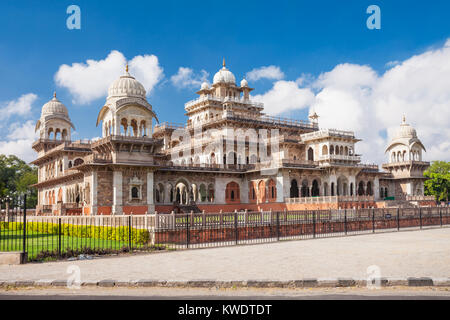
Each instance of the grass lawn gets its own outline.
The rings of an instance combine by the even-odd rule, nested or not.
[[[111,240],[106,240],[94,238],[83,238],[68,236],[61,236],[61,251],[65,252],[68,248],[74,250],[79,250],[83,248],[119,250],[129,246],[128,242]],[[41,251],[54,251],[58,250],[59,243],[59,239],[58,235],[34,232],[28,232],[26,245],[28,256],[30,260],[34,259]],[[23,251],[23,231],[19,230],[15,231],[3,230],[0,233],[0,251]],[[133,247],[142,247],[142,245],[133,245]]]

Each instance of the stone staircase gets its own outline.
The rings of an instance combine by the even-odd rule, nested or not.
[[[195,213],[202,213],[202,212],[195,203],[192,203],[188,205],[181,205],[179,204],[175,207],[179,210],[176,211],[183,214],[188,214],[192,212]]]

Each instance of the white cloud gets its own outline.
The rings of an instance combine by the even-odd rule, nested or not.
[[[300,88],[296,82],[280,80],[280,81],[275,82],[273,88],[267,92],[261,95],[256,95],[252,98],[256,101],[264,102],[265,106],[265,112],[271,114],[278,114],[292,110],[307,108],[314,100],[314,93],[308,88]]]
[[[9,133],[6,141],[0,141],[0,154],[11,155],[15,155],[27,162],[29,162],[36,158],[36,153],[31,147],[33,142],[39,137],[34,131],[35,128],[33,120],[29,120],[24,123],[13,123],[9,128]]]
[[[134,57],[129,63],[130,72],[145,88],[148,95],[155,86],[164,76],[162,67],[160,67],[158,59],[155,55],[146,55],[142,56],[140,55]]]
[[[38,134],[35,130],[35,123],[33,120],[29,120],[24,123],[21,123],[17,122],[12,124],[9,128],[9,132],[10,132],[7,138],[11,140],[25,139],[30,140],[34,140],[38,138]]]
[[[13,115],[25,116],[30,114],[32,106],[32,104],[37,100],[38,96],[32,93],[28,93],[23,95],[17,99],[2,104],[0,108],[0,114],[2,115],[2,119],[6,119]]]
[[[201,70],[200,74],[195,74],[191,68],[184,67],[180,67],[177,73],[170,78],[171,81],[174,86],[180,88],[185,88],[200,87],[203,82],[206,82],[209,75],[205,70]]]
[[[320,117],[319,125],[324,128],[334,128],[354,130],[363,141],[357,144],[357,153],[363,153],[364,159],[379,163],[386,160],[384,151],[389,139],[400,125],[402,114],[406,115],[408,123],[415,127],[428,152],[423,157],[429,160],[450,160],[450,125],[450,39],[442,48],[432,49],[401,62],[379,75],[369,66],[346,64],[339,65],[329,72],[322,73],[310,86],[301,88],[302,81],[297,81],[297,87],[289,81],[277,81],[271,90],[257,97],[268,106],[267,112],[271,114],[279,114],[290,109],[304,109],[306,103],[315,108]],[[311,89],[317,94],[311,98]],[[385,138],[382,132],[387,132],[389,138]]]
[[[284,74],[278,66],[270,65],[272,66],[265,66],[258,68],[254,69],[247,73],[247,76],[248,80],[255,81],[262,79],[279,80],[283,79],[284,78]]]
[[[113,49],[105,59],[101,60],[94,60],[90,59],[83,63],[74,63],[70,66],[65,64],[60,66],[55,76],[55,81],[58,86],[63,87],[69,90],[73,97],[73,103],[87,104],[95,100],[106,96],[109,85],[121,75],[123,74],[126,63],[126,57],[120,52]],[[163,70],[159,65],[158,58],[153,55],[135,56],[129,63],[130,69],[130,73],[136,77],[144,86],[148,94],[163,76]]]

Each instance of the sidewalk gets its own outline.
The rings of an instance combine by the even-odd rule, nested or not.
[[[222,281],[246,281],[250,280],[285,281],[308,279],[347,279],[364,280],[368,278],[367,268],[374,265],[379,267],[381,278],[400,279],[427,277],[437,279],[450,280],[450,228],[436,228],[419,231],[409,231],[331,238],[281,242],[266,244],[180,251],[117,257],[100,258],[92,260],[55,262],[12,266],[0,266],[0,280],[9,281],[28,281],[45,280],[49,283],[54,280],[65,280],[69,279],[68,267],[75,265],[80,268],[81,282],[94,282],[109,279],[124,283],[145,279],[172,281],[190,281],[199,280]]]

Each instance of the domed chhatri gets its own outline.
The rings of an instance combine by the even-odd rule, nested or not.
[[[223,68],[216,73],[213,79],[213,84],[223,83],[234,84],[236,83],[236,79],[233,73],[227,69],[225,64],[225,60],[224,58],[223,64]]]
[[[128,71],[128,66],[127,64],[125,74],[111,84],[108,90],[108,98],[106,99],[121,97],[134,97],[145,98],[146,94],[146,91],[143,85],[132,76],[130,74]]]
[[[407,117],[403,116],[402,121],[402,123],[396,133],[394,137],[394,139],[408,138],[410,139],[417,138],[417,133],[415,129],[413,127],[406,123],[406,118]]]
[[[74,125],[73,125],[69,116],[68,110],[64,104],[56,98],[56,91],[50,101],[43,105],[40,118],[37,122],[35,128],[35,132],[39,131],[40,139],[63,140],[70,140],[71,134],[71,129],[75,129]]]
[[[207,82],[203,82],[201,86],[201,90],[208,90],[209,88],[209,84]]]
[[[390,155],[389,159],[390,163],[395,163],[409,161],[422,161],[422,151],[427,151],[420,140],[417,135],[417,131],[410,125],[406,123],[406,118],[407,117],[403,116],[401,125],[397,130],[392,139],[386,150]]]
[[[241,82],[241,87],[248,87],[248,81],[244,78]]]
[[[58,100],[56,96],[56,92],[55,92],[52,99],[43,106],[42,109],[41,116],[43,117],[51,115],[61,115],[67,117],[68,117],[68,111],[65,105]]]

